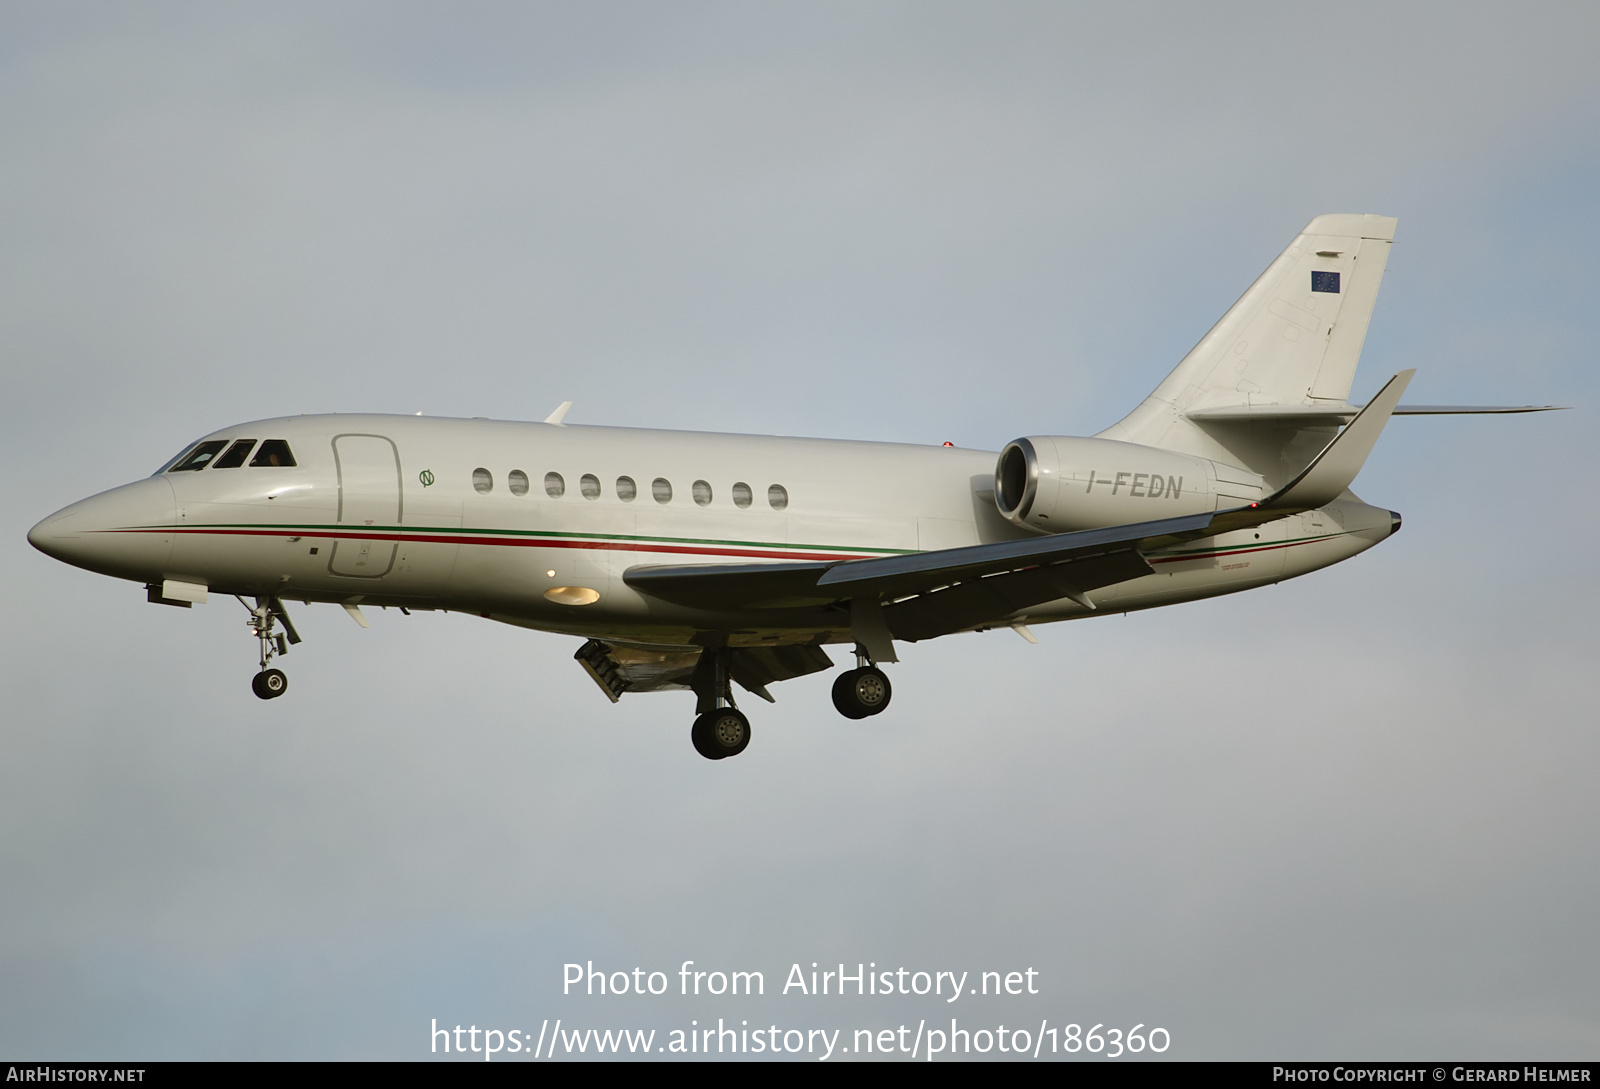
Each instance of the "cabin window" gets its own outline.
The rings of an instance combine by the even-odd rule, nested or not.
[[[547,495],[551,498],[559,499],[565,494],[565,482],[561,474],[554,472],[547,472],[544,478],[544,485]]]
[[[251,462],[250,467],[293,467],[297,464],[286,441],[279,439],[264,440]]]
[[[215,461],[212,467],[217,468],[235,468],[243,465],[248,454],[255,444],[256,440],[252,439],[242,439],[236,441],[222,456]]]
[[[601,493],[601,486],[597,477],[592,474],[584,474],[580,479],[580,492],[585,500],[595,500],[599,498]]]
[[[697,480],[693,482],[691,490],[694,501],[697,505],[704,506],[709,505],[712,501],[713,496],[710,484],[703,480]]]
[[[736,507],[743,509],[749,508],[752,504],[753,496],[752,490],[746,482],[736,482],[731,489],[732,500]]]
[[[487,468],[480,467],[475,469],[472,474],[473,487],[481,494],[489,494],[493,488],[493,476]]]
[[[621,476],[617,478],[615,487],[618,498],[625,502],[632,502],[637,497],[637,487],[635,482],[631,477]]]
[[[673,496],[672,484],[664,478],[656,478],[652,483],[652,496],[660,504],[669,504]]]
[[[507,481],[509,490],[514,496],[525,496],[529,490],[529,479],[524,471],[517,468],[508,473]]]
[[[205,469],[227,444],[227,440],[214,440],[200,443],[194,450],[176,464],[170,471],[174,472],[185,471],[197,471]]]
[[[784,510],[788,506],[789,498],[785,486],[774,484],[768,488],[768,498],[770,506],[775,510]]]

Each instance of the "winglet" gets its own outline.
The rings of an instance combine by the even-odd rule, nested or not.
[[[549,424],[559,426],[564,426],[563,421],[566,414],[573,405],[573,401],[563,401],[543,422]]]
[[[1302,510],[1318,508],[1334,500],[1348,488],[1364,464],[1415,372],[1410,368],[1395,375],[1300,474],[1260,505],[1268,509],[1294,508]]]

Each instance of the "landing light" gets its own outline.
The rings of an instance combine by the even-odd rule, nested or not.
[[[544,594],[545,598],[555,603],[578,606],[591,604],[599,600],[600,594],[596,590],[585,587],[572,587],[562,586],[549,589]]]

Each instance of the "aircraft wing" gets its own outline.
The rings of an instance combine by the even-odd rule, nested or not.
[[[842,602],[870,592],[881,600],[925,592],[953,583],[1050,565],[1084,561],[1096,556],[1153,548],[1206,535],[1215,515],[1209,513],[1137,524],[865,560],[732,564],[638,566],[625,571],[624,582],[640,591],[675,603],[713,608],[773,608],[814,606]],[[1144,567],[1128,578],[1149,571]]]
[[[1295,478],[1260,503],[1214,512],[1022,539],[863,560],[734,564],[637,566],[624,572],[624,582],[641,592],[673,603],[711,609],[760,609],[813,607],[865,602],[881,609],[892,637],[915,641],[997,620],[1042,602],[1070,598],[1093,609],[1086,592],[1152,573],[1146,554],[1189,541],[1252,527],[1328,503],[1344,492],[1360,470],[1414,372],[1397,374]]]

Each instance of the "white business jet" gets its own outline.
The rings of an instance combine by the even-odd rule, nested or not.
[[[146,585],[150,602],[187,608],[218,592],[246,599],[260,651],[253,691],[264,700],[283,695],[288,680],[271,662],[299,640],[284,602],[341,604],[364,627],[363,605],[459,612],[586,639],[574,656],[607,696],[687,687],[698,697],[692,744],[711,760],[739,754],[750,742],[750,722],[735,706],[734,685],[770,701],[771,683],[832,668],[826,645],[852,646],[856,663],[832,687],[836,708],[851,719],[879,714],[889,705],[896,643],[1009,626],[1031,641],[1030,625],[1156,607],[1268,585],[1351,558],[1397,531],[1400,515],[1362,502],[1348,490],[1391,414],[1536,411],[1539,407],[1399,406],[1412,371],[1399,373],[1362,407],[1347,400],[1397,221],[1369,214],[1316,217],[1144,402],[1119,423],[1093,437],[1027,436],[994,453],[942,447],[565,425],[566,404],[541,423],[367,415],[307,415],[228,426],[190,445],[152,476],[71,505],[32,527],[29,542],[65,563]]]

